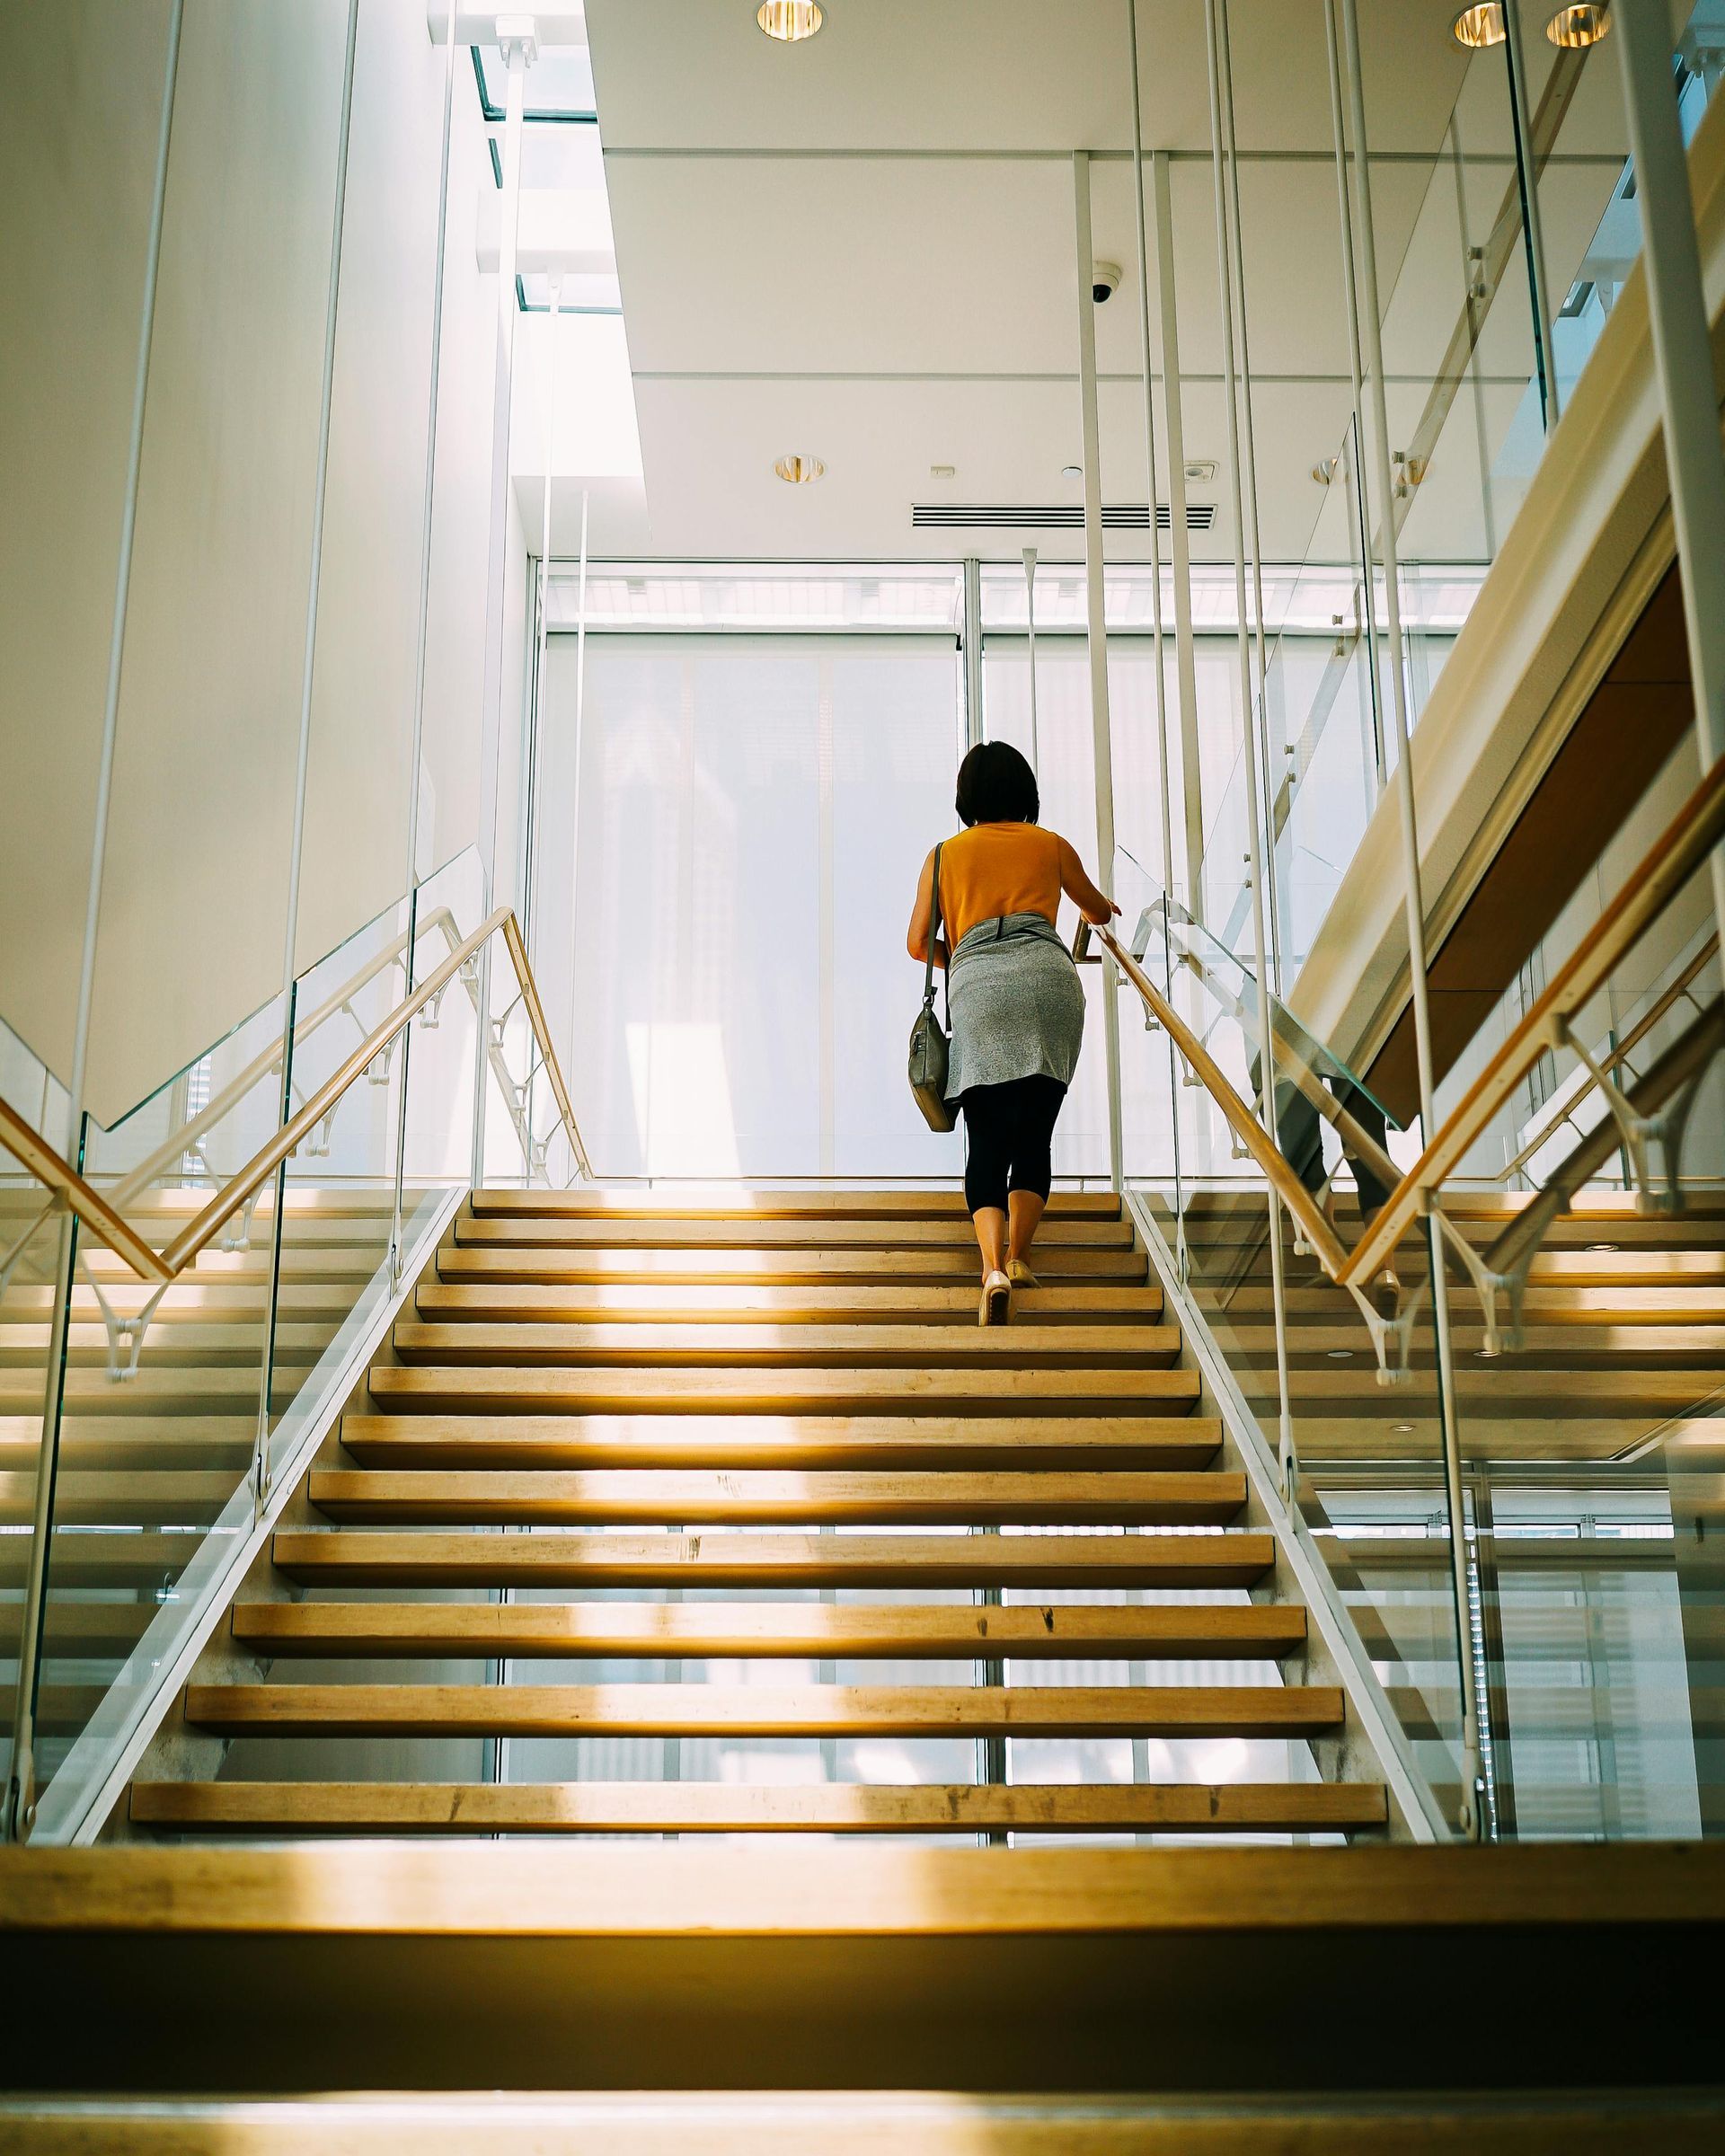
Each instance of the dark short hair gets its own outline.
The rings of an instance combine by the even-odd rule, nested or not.
[[[996,741],[975,745],[963,758],[958,773],[955,808],[961,823],[968,827],[978,823],[1020,821],[1036,823],[1039,815],[1039,799],[1036,775],[1025,757],[1007,742]]]

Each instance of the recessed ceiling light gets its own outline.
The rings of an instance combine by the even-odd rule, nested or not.
[[[1618,1250],[1619,1246],[1610,1242],[1600,1242],[1588,1245],[1588,1249],[1590,1254],[1612,1254]]]
[[[1392,1426],[1392,1434],[1402,1435],[1412,1434],[1415,1428],[1415,1424],[1404,1422]]]
[[[798,453],[782,456],[775,461],[774,470],[780,479],[789,483],[808,483],[818,480],[824,474],[826,468],[823,460],[812,455]]]
[[[1333,457],[1321,461],[1312,468],[1311,476],[1316,483],[1326,487],[1333,482],[1339,465],[1340,459]]]
[[[1083,466],[1076,464],[1068,464],[1061,469],[1061,478],[1068,480],[1083,479]]]
[[[1333,1348],[1326,1352],[1330,1359],[1352,1359],[1353,1351],[1344,1348]]]
[[[1470,5],[1459,13],[1452,24],[1452,32],[1456,41],[1464,48],[1478,49],[1492,47],[1503,43],[1507,34],[1503,7],[1499,0],[1483,0],[1483,4]]]
[[[817,0],[764,0],[757,12],[756,20],[761,30],[775,40],[786,42],[801,41],[812,37],[821,29],[824,19],[823,10]]]
[[[1553,45],[1565,49],[1584,49],[1600,42],[1611,27],[1611,19],[1608,4],[1569,4],[1559,9],[1547,23],[1546,36]]]

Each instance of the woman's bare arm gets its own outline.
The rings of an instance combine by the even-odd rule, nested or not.
[[[923,866],[907,938],[907,949],[910,956],[920,963],[926,963],[929,937],[933,923],[934,850],[932,849]],[[948,953],[945,940],[936,938],[934,953],[935,964],[943,969],[947,963]]]
[[[1086,920],[1093,925],[1105,925],[1121,911],[1090,879],[1075,849],[1063,838],[1057,838],[1059,866],[1062,889],[1077,906]]]

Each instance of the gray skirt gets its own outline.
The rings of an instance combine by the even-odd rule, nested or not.
[[[953,952],[947,975],[951,1038],[946,1097],[956,1100],[969,1089],[1039,1074],[1070,1084],[1081,1047],[1086,1003],[1077,970],[1052,923],[1038,914],[1019,914],[982,922],[969,931]]]

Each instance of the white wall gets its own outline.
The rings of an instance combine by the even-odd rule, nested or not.
[[[286,941],[348,0],[186,0],[170,153],[95,979],[88,1100],[104,1122],[123,1112],[277,992]],[[0,9],[0,170],[7,187],[0,263],[10,298],[0,333],[0,1014],[62,1075],[69,1066],[169,13],[167,0],[45,2]],[[405,864],[444,64],[418,0],[359,0],[296,952],[303,969],[401,893]],[[436,804],[420,861],[441,861],[476,835],[496,279],[477,270],[471,224],[485,155],[469,57],[457,51],[424,744],[425,796]]]
[[[121,684],[119,739],[104,872],[91,1053],[89,1105],[107,1123],[279,987],[295,800],[320,402],[348,10],[337,0],[309,0],[291,10],[269,0],[190,0],[180,57]]]
[[[8,296],[0,319],[0,1014],[54,1066],[66,1071],[71,1056],[128,444],[134,393],[146,244],[158,137],[169,13],[167,0],[63,0],[46,35],[47,5],[0,7],[0,287]]]

